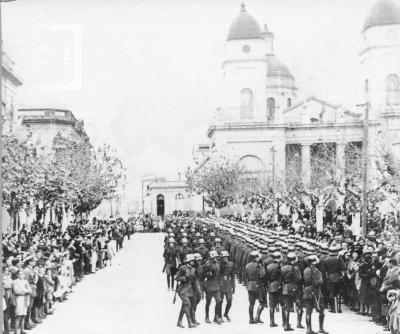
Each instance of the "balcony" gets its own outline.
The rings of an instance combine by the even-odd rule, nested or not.
[[[71,111],[62,109],[41,108],[27,109],[18,109],[18,117],[22,117],[22,124],[41,124],[48,123],[69,124],[73,126],[78,122],[77,120]]]

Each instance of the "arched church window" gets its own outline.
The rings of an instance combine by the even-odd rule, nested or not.
[[[400,104],[400,82],[399,77],[395,74],[391,74],[387,77],[386,82],[386,97],[387,105],[396,105]]]
[[[274,118],[276,105],[275,107],[275,99],[271,97],[267,99],[267,119],[269,120],[273,120]]]
[[[179,200],[184,199],[184,196],[182,194],[178,193],[175,197],[175,199]]]
[[[292,105],[292,101],[291,98],[288,98],[287,101],[287,106],[289,109]]]
[[[241,97],[240,114],[240,118],[243,119],[249,119],[253,118],[253,92],[248,88],[243,88],[241,92]]]

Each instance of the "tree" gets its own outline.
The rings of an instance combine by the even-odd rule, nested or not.
[[[39,220],[44,218],[49,210],[52,220],[54,211],[59,220],[65,211],[71,210],[76,214],[88,213],[95,208],[105,199],[109,199],[117,196],[119,190],[123,189],[126,179],[124,167],[115,150],[108,145],[104,145],[96,151],[87,137],[75,138],[65,137],[59,133],[54,137],[51,148],[37,147],[37,144],[32,143],[30,134],[26,137],[20,138],[13,134],[3,136],[4,150],[2,165],[3,187],[3,204],[15,221],[19,212],[23,209],[28,210],[36,205]]]
[[[211,206],[219,209],[224,207],[236,199],[239,189],[239,182],[243,169],[239,164],[232,162],[225,158],[220,157],[210,160],[200,167],[194,169],[188,168],[186,174],[187,182],[190,188],[200,194],[204,194],[206,202]]]

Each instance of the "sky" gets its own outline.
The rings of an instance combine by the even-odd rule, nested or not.
[[[127,170],[128,180],[126,198],[131,201],[140,198],[140,181],[143,175],[153,173],[174,180],[192,161],[192,149],[199,143],[207,142],[206,132],[212,116],[219,103],[219,92],[223,49],[230,25],[239,12],[241,2],[233,0],[18,0],[3,4],[3,37],[5,50],[15,62],[15,70],[24,83],[18,90],[17,105],[21,107],[48,107],[69,109],[80,119],[84,119],[86,131],[95,145],[106,142],[117,148]],[[275,53],[287,66],[296,79],[299,100],[312,95],[354,110],[362,100],[361,81],[359,77],[359,58],[362,25],[374,0],[249,0],[244,2],[248,11],[262,27],[265,23],[275,35]]]

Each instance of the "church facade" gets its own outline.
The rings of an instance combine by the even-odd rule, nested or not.
[[[209,155],[224,155],[235,161],[241,162],[249,172],[262,172],[280,178],[284,178],[288,164],[288,152],[296,152],[295,156],[300,166],[305,184],[310,183],[312,176],[310,167],[313,157],[314,147],[322,143],[332,145],[336,155],[335,163],[339,165],[345,164],[347,147],[351,145],[361,146],[364,135],[364,113],[347,109],[314,96],[298,101],[297,96],[298,89],[293,76],[286,65],[281,62],[274,52],[274,36],[267,26],[261,27],[242,4],[241,11],[231,25],[225,45],[225,54],[222,67],[224,97],[207,132]],[[368,127],[370,143],[382,142],[395,151],[400,151],[400,5],[393,0],[378,0],[366,18],[361,36],[363,45],[360,55],[360,64],[364,81],[360,83],[360,89],[365,90],[369,113]],[[369,153],[374,155],[375,145],[369,145]]]

